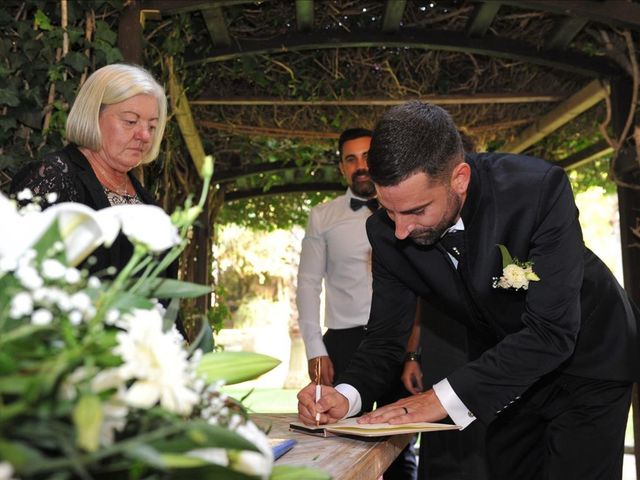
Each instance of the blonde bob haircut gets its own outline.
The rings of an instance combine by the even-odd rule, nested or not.
[[[119,103],[139,94],[151,95],[157,99],[159,116],[157,126],[153,135],[152,145],[149,151],[142,160],[143,164],[151,162],[158,156],[167,118],[167,99],[163,88],[151,75],[148,71],[138,66],[126,64],[112,64],[96,70],[86,81],[80,89],[67,118],[66,127],[66,138],[77,145],[98,152],[102,147],[102,137],[99,125],[99,115],[103,106]]]

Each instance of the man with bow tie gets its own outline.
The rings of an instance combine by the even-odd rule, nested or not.
[[[364,337],[370,312],[372,286],[371,263],[371,247],[367,238],[365,224],[369,217],[378,207],[373,183],[369,175],[367,160],[372,131],[360,128],[344,130],[339,139],[339,168],[348,186],[346,193],[311,210],[302,246],[298,275],[296,300],[299,316],[298,320],[308,359],[309,377],[316,382],[316,372],[320,372],[322,385],[333,385],[335,380],[347,367],[351,357]],[[416,479],[416,457],[410,444],[385,474],[385,479]],[[323,336],[320,321],[320,297],[324,281],[325,293],[325,325],[327,329]],[[392,396],[382,394],[363,406],[363,410],[370,410],[374,400],[384,404],[384,398],[388,397],[387,403],[400,397],[397,393]],[[401,389],[400,378],[401,371],[399,365],[393,381],[397,386],[393,392]]]

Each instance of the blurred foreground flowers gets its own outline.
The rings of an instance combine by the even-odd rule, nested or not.
[[[81,204],[61,203],[42,211],[32,205],[18,210],[16,203],[0,194],[0,222],[5,228],[0,240],[0,480],[15,478],[27,479],[116,478],[137,479],[188,478],[215,479],[276,478],[323,478],[307,470],[273,466],[273,458],[267,437],[251,422],[243,405],[219,392],[220,385],[250,380],[275,367],[279,361],[267,356],[240,352],[203,352],[195,346],[188,347],[175,327],[179,299],[206,294],[208,287],[160,277],[185,246],[187,232],[203,205],[204,193],[197,205],[188,204],[170,217],[159,208],[146,205],[119,206],[95,211]],[[92,276],[76,267],[100,245],[109,245],[121,230],[135,244],[132,260],[113,278]],[[166,309],[157,299],[171,300]],[[205,193],[210,175],[205,178]]]

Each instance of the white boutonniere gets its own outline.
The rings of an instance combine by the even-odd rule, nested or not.
[[[499,288],[508,289],[512,288],[516,290],[521,289],[527,290],[530,281],[540,281],[540,277],[533,271],[533,262],[529,261],[522,262],[517,259],[512,257],[507,248],[503,244],[498,244],[502,255],[503,270],[501,277],[493,277],[493,288]]]

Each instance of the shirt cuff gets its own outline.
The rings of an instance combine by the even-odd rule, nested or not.
[[[311,339],[305,342],[305,347],[307,358],[309,360],[317,357],[324,356],[328,356],[327,350],[322,338],[322,334],[319,337]]]
[[[433,389],[440,402],[454,423],[464,429],[477,419],[474,414],[468,409],[454,391],[446,378],[433,385]]]
[[[336,391],[346,397],[349,403],[349,409],[347,413],[343,418],[351,417],[358,414],[362,407],[362,403],[361,398],[359,392],[355,388],[348,384],[340,384],[335,387]]]

